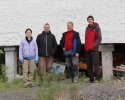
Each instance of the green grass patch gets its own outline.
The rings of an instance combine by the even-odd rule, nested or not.
[[[35,92],[38,98],[36,99],[39,100],[57,100],[54,98],[60,96],[60,94],[64,95],[65,98],[65,92],[67,96],[71,98],[71,100],[73,100],[73,98],[76,98],[78,91],[81,85],[82,87],[86,81],[85,78],[81,78],[79,81],[79,83],[71,83],[71,80],[65,79],[64,80],[64,76],[62,74],[58,75],[55,75],[51,73],[48,73],[45,77],[44,81],[40,81],[39,73],[38,73],[36,69],[34,78],[34,82],[36,86],[37,87],[29,89],[28,87],[28,89],[23,87],[23,81],[21,80],[14,80],[13,82],[9,83],[5,82],[7,81],[2,81],[1,79],[0,84],[0,92],[15,91],[27,91],[34,92],[34,89],[38,90],[36,91],[38,92]]]
[[[69,95],[68,96],[72,99],[70,100],[74,100],[71,98],[75,98],[77,95],[77,93],[81,85],[82,87],[83,83],[81,83],[85,80],[80,80],[80,82],[78,83],[71,83],[71,80],[66,80],[68,79],[63,80],[58,76],[57,75],[50,74],[46,75],[46,76],[45,80],[40,83],[40,89],[38,93],[38,100],[57,100],[53,98],[58,97],[59,94],[63,92],[63,93],[65,97],[65,93]]]
[[[0,92],[4,92],[13,90],[17,91],[15,90],[20,90],[21,89],[22,91],[23,87],[23,83],[22,80],[15,80],[11,83],[0,81]]]

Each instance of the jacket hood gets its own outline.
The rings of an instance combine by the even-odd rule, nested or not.
[[[99,28],[99,24],[94,22],[94,24],[92,26],[90,25],[87,26],[87,31],[88,29],[92,30],[96,28],[98,29]]]
[[[94,23],[95,28],[96,27],[99,27],[99,24],[98,23]]]

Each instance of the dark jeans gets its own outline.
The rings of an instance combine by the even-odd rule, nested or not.
[[[101,77],[101,75],[100,77],[101,73],[99,63],[99,52],[97,51],[88,51],[90,52],[86,52],[87,66],[87,70],[89,75],[90,81],[94,81],[94,71],[95,73],[95,79],[99,81]]]
[[[79,77],[79,67],[78,66],[79,58],[75,57],[66,57],[66,64],[68,68],[69,77],[72,79],[72,82],[75,78],[77,80]]]

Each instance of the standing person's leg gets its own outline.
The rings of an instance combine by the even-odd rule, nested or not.
[[[33,85],[33,79],[35,67],[36,67],[35,62],[34,60],[30,60],[29,63],[29,82],[32,87]]]
[[[94,77],[93,66],[92,61],[91,52],[86,52],[86,56],[87,68],[88,74],[90,79],[89,80],[90,82],[94,82]]]
[[[53,61],[53,57],[47,57],[47,72],[51,72],[50,71],[52,67]]]
[[[101,75],[100,77],[101,73],[101,72],[99,64],[99,52],[97,51],[93,51],[92,54],[92,58],[95,71],[95,80],[100,81]]]
[[[25,87],[27,87],[29,83],[28,78],[28,70],[29,64],[29,60],[24,60],[23,67],[23,79],[25,83]]]
[[[78,82],[79,74],[79,66],[78,65],[79,61],[79,57],[72,57],[73,68],[74,78],[74,82]]]
[[[72,74],[71,71],[72,73],[71,66],[72,68],[71,64],[72,66],[71,61],[69,57],[66,57],[65,60],[68,71],[67,75],[68,73],[68,78],[71,78],[72,76]]]
[[[40,57],[39,59],[39,63],[40,75],[41,80],[43,80],[46,74],[46,57]]]

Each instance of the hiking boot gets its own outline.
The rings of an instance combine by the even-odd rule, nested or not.
[[[74,78],[73,83],[78,83],[78,78]]]
[[[95,80],[94,83],[100,83],[100,81],[99,80]]]
[[[33,84],[29,84],[29,87],[35,87],[35,85]]]
[[[94,83],[94,79],[89,79],[90,84],[91,83]]]
[[[30,81],[28,86],[31,87],[35,87],[35,85],[31,82],[33,81]]]
[[[78,80],[74,80],[73,83],[78,83]]]
[[[29,87],[29,83],[25,83],[24,86],[24,88],[28,88]]]

